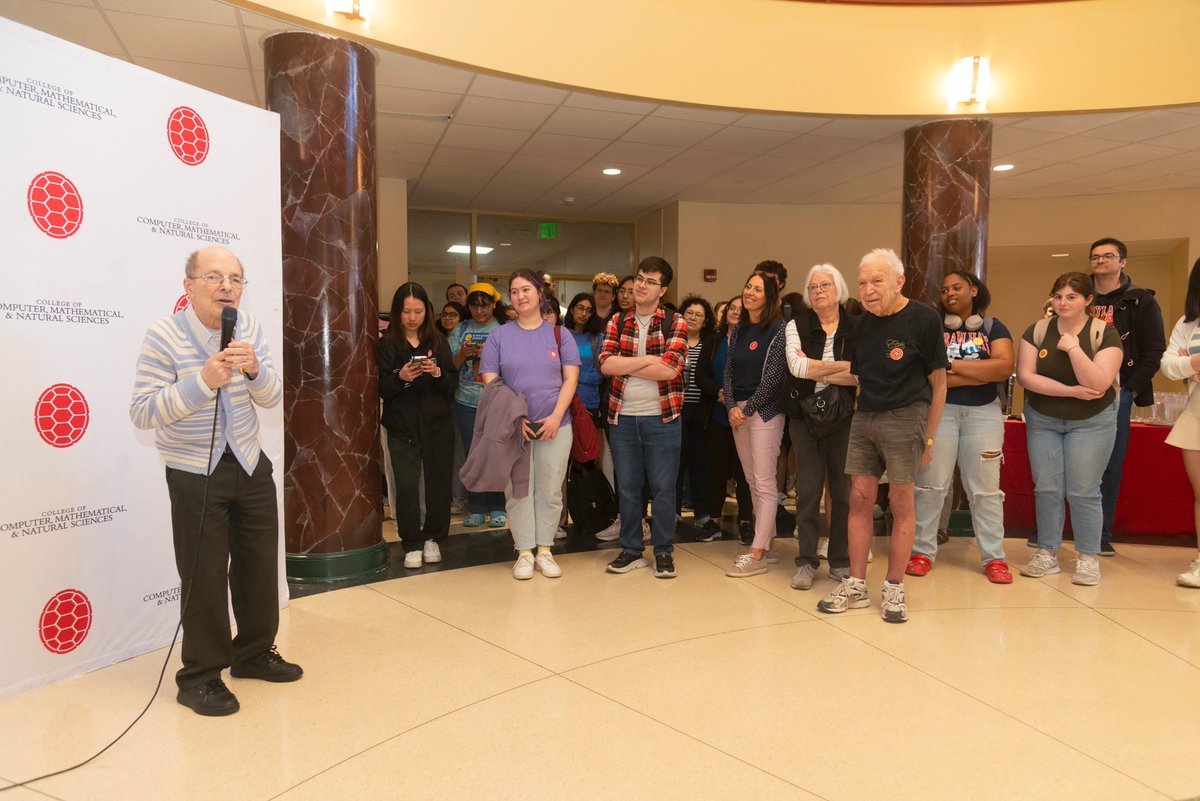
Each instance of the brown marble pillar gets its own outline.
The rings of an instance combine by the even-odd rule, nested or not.
[[[267,107],[281,116],[281,152],[285,407],[284,525],[289,580],[324,581],[361,576],[386,568],[386,548],[381,537],[381,503],[378,382],[375,349],[377,334],[377,297],[374,56],[367,48],[352,42],[305,32],[286,32],[269,37],[264,43]]]
[[[961,269],[980,278],[985,278],[991,160],[992,122],[984,119],[953,119],[932,122],[907,129],[904,140],[904,186],[901,257],[906,267],[905,295],[937,302],[943,277],[952,270]]]

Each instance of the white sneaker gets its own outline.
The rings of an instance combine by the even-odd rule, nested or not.
[[[885,581],[883,586],[881,606],[881,615],[884,622],[902,623],[907,621],[908,616],[903,583],[894,584],[889,581]]]
[[[1100,574],[1099,557],[1095,554],[1079,554],[1076,563],[1076,568],[1072,578],[1072,583],[1079,585],[1090,586],[1097,585],[1100,581]]]
[[[1056,552],[1045,549],[1039,549],[1026,565],[1019,571],[1024,576],[1036,578],[1059,573],[1060,567]]]
[[[829,537],[819,537],[817,547],[817,556],[819,560],[828,560]]]
[[[410,569],[417,569],[422,567],[423,559],[423,553],[419,550],[412,551],[406,552],[404,560],[404,567]]]
[[[1182,573],[1177,576],[1177,583],[1181,586],[1196,588],[1200,588],[1200,558],[1191,562],[1188,570]]]
[[[425,563],[434,564],[442,561],[442,557],[439,545],[435,540],[426,540],[424,544],[422,557]]]
[[[869,598],[866,581],[852,577],[848,577],[839,583],[837,587],[817,604],[818,611],[831,614],[843,613],[852,608],[861,608],[869,606]]]
[[[557,564],[552,554],[547,552],[538,554],[535,558],[535,566],[546,578],[559,578],[562,574],[562,570]]]
[[[520,554],[513,568],[513,578],[519,580],[527,580],[532,578],[534,574],[535,560],[533,554]]]
[[[612,524],[606,528],[600,531],[595,535],[597,540],[602,541],[614,541],[619,539],[621,523],[619,515]]]
[[[460,498],[454,498],[451,503],[450,510],[452,515],[463,514],[467,509],[467,503],[466,499]]]

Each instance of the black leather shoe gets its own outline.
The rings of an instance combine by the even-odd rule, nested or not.
[[[221,679],[217,678],[188,689],[179,689],[177,696],[177,701],[200,715],[207,716],[224,716],[238,712],[240,708],[238,700]]]
[[[296,664],[286,661],[278,652],[277,647],[273,646],[258,656],[240,664],[232,665],[230,672],[233,677],[259,679],[271,682],[292,682],[301,678],[303,674],[302,668]]]

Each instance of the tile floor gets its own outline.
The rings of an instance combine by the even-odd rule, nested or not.
[[[957,537],[944,547],[931,575],[906,581],[912,620],[901,627],[880,621],[877,602],[886,560],[877,556],[868,573],[876,604],[833,618],[814,611],[817,599],[833,585],[822,568],[812,592],[788,587],[795,542],[780,540],[783,563],[763,576],[729,580],[722,572],[739,548],[735,542],[683,543],[677,550],[678,579],[656,580],[648,569],[616,576],[602,572],[613,551],[581,551],[560,556],[564,578],[513,582],[508,561],[422,574],[297,598],[283,613],[280,650],[306,668],[304,680],[289,686],[230,679],[243,710],[231,718],[203,719],[173,702],[174,687],[163,689],[143,721],[117,746],[84,769],[1,794],[0,800],[337,799],[828,799],[832,801],[1190,799],[1200,795],[1200,592],[1175,586],[1173,578],[1196,554],[1192,548],[1123,544],[1117,558],[1102,560],[1103,582],[1096,588],[1078,588],[1064,575],[994,587],[978,571],[973,540]],[[165,655],[161,650],[0,703],[0,777],[12,782],[74,763],[116,735],[142,707]],[[1006,543],[1014,567],[1031,555],[1021,538]]]

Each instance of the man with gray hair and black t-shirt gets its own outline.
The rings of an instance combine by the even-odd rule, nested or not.
[[[891,249],[874,249],[863,257],[859,266],[858,289],[864,312],[849,340],[851,369],[859,382],[858,406],[851,425],[845,470],[851,479],[848,530],[851,574],[817,605],[820,612],[837,613],[870,605],[865,574],[874,529],[873,512],[880,478],[886,470],[889,483],[889,500],[893,518],[887,576],[882,592],[881,614],[886,622],[904,623],[908,616],[902,581],[915,535],[914,487],[918,466],[930,461],[933,439],[926,434],[937,430],[945,401],[947,359],[940,318],[933,309],[900,294],[905,281],[903,264]]]

